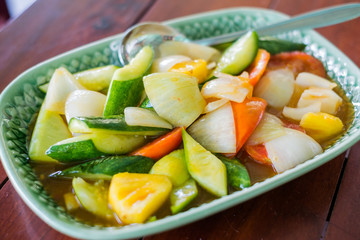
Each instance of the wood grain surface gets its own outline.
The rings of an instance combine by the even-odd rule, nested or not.
[[[328,163],[309,173],[280,187],[258,197],[207,218],[179,228],[151,236],[143,236],[145,240],[180,239],[339,239],[359,239],[360,233],[360,201],[360,141],[346,153],[340,155]],[[343,0],[296,1],[292,0],[177,0],[173,1],[163,0],[110,0],[106,1],[86,0],[38,0],[24,14],[7,24],[0,32],[0,90],[4,89],[17,75],[34,65],[56,55],[82,45],[123,31],[133,24],[142,21],[160,21],[191,14],[224,8],[247,6],[267,8],[283,12],[292,16],[319,8],[350,2]],[[4,169],[0,165],[0,239],[73,239],[55,231],[41,220],[26,206],[7,179]],[[360,25],[360,20],[356,20],[317,30],[348,56],[355,64],[360,65],[360,46],[355,35]]]

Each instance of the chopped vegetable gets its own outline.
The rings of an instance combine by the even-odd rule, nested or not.
[[[174,151],[157,161],[151,169],[149,174],[158,174],[168,176],[174,187],[177,187],[181,185],[187,180],[191,177],[190,176],[186,167],[185,157],[184,155],[184,151],[183,149],[179,149],[179,150]]]
[[[314,74],[305,72],[302,72],[301,74],[300,72],[296,78],[296,84],[304,88],[314,87],[321,88],[332,89],[337,86],[336,83],[330,81],[322,77],[320,77]]]
[[[108,189],[104,182],[105,181],[100,180],[92,184],[86,182],[81,178],[80,177],[72,179],[72,185],[75,193],[79,201],[84,208],[90,212],[100,217],[108,219],[113,218],[113,212],[109,209],[108,204]]]
[[[138,126],[131,126],[127,124],[123,115],[119,115],[112,117],[75,117],[70,120],[69,124],[69,128],[71,132],[78,133],[104,133],[113,134],[136,135],[146,135],[153,136],[160,135],[170,130],[167,128],[160,127]]]
[[[247,69],[247,70],[249,73],[249,83],[254,86],[256,85],[256,84],[260,79],[264,73],[266,69],[267,64],[270,58],[270,53],[263,49],[258,49],[257,55],[256,56],[254,60],[251,64]]]
[[[208,103],[205,107],[203,112],[204,114],[207,113],[214,111],[229,102],[229,100],[225,99],[218,99],[220,100],[216,100]]]
[[[262,98],[266,100],[269,106],[276,108],[282,108],[288,104],[294,91],[294,83],[295,83],[293,74],[290,70],[286,69],[277,69],[279,70],[270,71],[265,74],[260,80],[257,84],[254,89],[254,96]]]
[[[187,127],[196,120],[201,113],[202,113],[206,103],[201,94],[200,93],[197,83],[197,79],[188,75],[183,73],[168,72],[166,73],[156,73],[148,75],[143,79],[146,93],[156,112],[163,118],[169,122],[174,126],[181,127]]]
[[[207,65],[206,61],[205,61],[201,59],[195,59],[197,60],[190,61],[186,61],[178,63],[172,66],[170,70],[168,71],[175,72],[181,72],[197,78],[198,79],[198,83],[201,83],[205,81],[207,77],[208,73]]]
[[[167,56],[155,59],[153,64],[152,65],[151,73],[162,72],[167,72],[176,64],[184,62],[191,61],[191,58],[188,57],[183,55],[171,55]]]
[[[339,118],[329,114],[320,112],[315,113],[308,113],[303,116],[301,120],[300,125],[302,127],[306,130],[306,133],[319,142],[325,141],[330,139],[343,131],[344,126],[342,122]]]
[[[316,102],[321,102],[321,112],[323,112],[331,114],[335,114],[342,103],[342,98],[336,94],[333,90],[329,89],[319,88],[311,88],[306,90],[302,93],[302,94],[298,102],[297,107],[305,107],[310,105]]]
[[[144,126],[151,127],[164,128],[173,129],[172,125],[160,117],[153,111],[142,108],[136,107],[128,107],[124,109],[125,122],[130,126]]]
[[[141,223],[145,222],[167,199],[171,191],[172,187],[171,181],[166,176],[149,174],[125,173],[120,173],[113,176],[110,186],[109,193],[109,202],[112,208],[124,224]]]
[[[269,165],[273,164],[272,163],[271,160],[268,156],[268,154],[266,148],[264,144],[259,144],[255,145],[246,145],[245,148],[246,152],[256,161],[262,164]]]
[[[321,102],[315,102],[305,107],[299,108],[284,107],[282,113],[285,117],[298,121],[300,121],[304,115],[310,112],[316,113],[321,111]]]
[[[309,72],[321,77],[326,77],[326,71],[321,61],[306,53],[298,51],[291,52],[285,52],[281,53],[271,56],[270,60],[268,64],[268,70],[273,70],[281,68],[288,68],[293,71],[295,77],[302,72]]]
[[[49,147],[49,149],[45,152],[48,156],[62,162],[73,162],[97,158],[101,156],[112,154],[125,154],[135,149],[145,143],[145,140],[143,136],[133,135],[116,135],[101,133],[95,133],[91,134],[82,135],[63,140]]]
[[[129,65],[123,67],[115,71],[110,85],[104,110],[104,116],[109,116],[114,115],[123,114],[125,107],[132,106],[137,106],[140,102],[142,98],[143,92],[144,87],[143,86],[142,79],[146,72],[150,69],[153,59],[154,53],[151,47],[146,46],[140,50],[140,51],[131,61]]]
[[[231,102],[235,122],[236,138],[236,152],[238,152],[250,136],[257,126],[261,120],[265,111],[267,104],[265,100],[258,98],[252,97],[254,98],[247,99],[241,103]]]
[[[45,154],[46,150],[52,145],[58,142],[71,137],[72,135],[68,129],[66,124],[63,119],[58,113],[46,110],[44,104],[43,104],[40,110],[32,135],[29,147],[29,156],[32,161],[54,162],[55,160]]]
[[[205,83],[201,90],[201,94],[205,99],[214,98],[226,99],[232,101],[241,103],[247,96],[251,96],[253,88],[248,82],[248,78],[240,77],[236,77],[226,74],[218,73],[214,75],[219,78],[217,78],[209,81]]]
[[[230,47],[226,49],[218,63],[217,67],[214,72],[220,72],[229,74],[233,75],[237,75],[252,63],[257,54],[258,48],[258,36],[255,31],[251,31],[246,34],[233,43]]]
[[[241,164],[241,163],[236,160],[227,158],[223,156],[219,155],[218,154],[218,158],[225,164],[227,170],[227,174],[228,184],[236,189],[243,189],[249,187],[251,184],[249,175],[247,170],[244,165]]]
[[[66,210],[71,211],[78,209],[80,206],[79,202],[76,199],[75,195],[73,193],[69,192],[69,193],[64,194],[64,199]]]
[[[43,103],[45,110],[52,111],[56,112],[60,114],[65,114],[65,102],[69,94],[73,91],[80,89],[86,89],[76,81],[73,75],[66,69],[61,67],[61,68],[56,69],[49,83],[49,87],[48,88],[46,97]]]
[[[197,197],[198,193],[196,182],[192,179],[188,179],[188,180],[181,185],[182,186],[175,187],[172,191],[170,195],[171,209],[172,214],[175,214],[179,212],[183,209],[193,200]]]
[[[301,51],[305,49],[306,45],[302,43],[298,43],[277,38],[269,36],[263,36],[259,38],[259,48],[265,49],[267,51],[272,55],[277,54],[282,52]]]
[[[50,175],[50,177],[60,177],[64,178],[73,177],[80,177],[84,179],[95,180],[101,179],[106,180],[111,180],[112,176],[116,174],[121,172],[138,173],[148,173],[154,164],[153,160],[149,158],[141,156],[109,156],[79,164],[66,169],[61,171],[56,172]]]
[[[89,90],[98,91],[103,91],[109,88],[114,72],[120,67],[113,65],[107,65],[109,66],[104,66],[90,69],[76,73],[75,72],[74,76],[79,83],[87,89]]]
[[[209,192],[219,197],[227,195],[227,181],[226,168],[224,164],[214,155],[203,147],[198,143],[183,129],[182,133],[184,145],[185,158],[187,167],[190,174],[199,184],[201,186]]]
[[[103,111],[106,99],[106,96],[100,93],[94,91],[86,90],[76,90],[69,94],[65,103],[65,114],[67,122],[69,123],[70,119],[78,116],[85,117],[89,116],[93,117],[102,116]]]
[[[219,153],[236,153],[236,146],[235,125],[233,111],[230,103],[227,103],[218,109],[212,112],[206,114],[201,117],[190,126],[188,130],[189,134],[198,142],[209,151]]]
[[[160,137],[140,148],[129,154],[132,155],[139,155],[148,157],[156,160],[161,158],[168,154],[174,150],[181,144],[182,140],[182,128],[178,127],[179,128],[176,128],[170,132]]]

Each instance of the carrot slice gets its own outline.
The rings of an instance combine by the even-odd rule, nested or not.
[[[254,86],[259,80],[264,73],[266,69],[266,67],[270,59],[270,53],[263,49],[259,49],[254,61],[252,63],[247,69],[246,71],[250,72],[249,73],[249,83]]]
[[[139,155],[151,158],[155,160],[157,160],[168,154],[174,150],[181,144],[182,140],[182,127],[179,127],[174,129],[170,132],[160,137],[140,148],[129,154],[130,155]]]
[[[321,61],[310,55],[303,52],[297,51],[292,52],[287,52],[281,53],[271,56],[270,60],[268,64],[268,70],[273,70],[286,67],[293,71],[296,77],[300,72],[309,72],[322,77],[326,77],[326,71]]]
[[[259,98],[253,97],[245,99],[242,103],[231,102],[235,123],[236,139],[236,152],[238,152],[250,136],[252,132],[253,132],[260,121],[265,111],[267,104],[266,100]]]

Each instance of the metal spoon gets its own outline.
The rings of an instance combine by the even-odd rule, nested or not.
[[[325,8],[299,15],[289,19],[265,26],[253,29],[261,36],[278,34],[296,29],[307,29],[323,27],[332,25],[354,19],[360,16],[360,3],[353,3],[351,4],[346,4],[333,7]],[[176,30],[169,26],[160,23],[152,22],[147,22],[135,25],[126,31],[125,36],[121,39],[119,48],[118,49],[118,55],[120,62],[124,65],[128,64],[130,59],[145,45],[151,45],[155,47],[166,41],[183,41],[187,39]],[[246,30],[204,39],[192,41],[194,43],[205,45],[214,45],[234,41],[249,30]]]

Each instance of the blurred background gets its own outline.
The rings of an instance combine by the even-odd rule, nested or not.
[[[3,28],[8,21],[17,17],[18,16],[32,4],[37,0],[0,0],[0,30]]]

